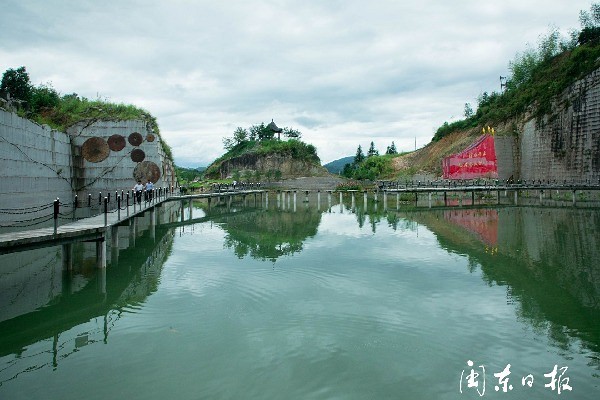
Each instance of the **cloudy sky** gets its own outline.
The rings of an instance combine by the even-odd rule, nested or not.
[[[565,32],[579,28],[579,10],[590,10],[590,0],[422,0],[418,1],[350,0],[259,1],[243,0],[200,1],[107,0],[0,0],[0,72],[25,65],[34,84],[49,83],[62,94],[74,92],[91,99],[100,98],[119,103],[132,103],[156,115],[163,137],[172,148],[178,166],[204,166],[223,153],[222,140],[237,128],[270,121],[302,131],[304,140],[315,145],[323,163],[354,154],[359,143],[365,150],[372,140],[382,153],[393,140],[402,152],[426,145],[442,122],[461,118],[467,101],[475,106],[479,93],[499,90],[499,76],[508,74],[508,62],[555,26]]]

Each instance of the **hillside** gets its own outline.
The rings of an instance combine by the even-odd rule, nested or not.
[[[286,140],[268,139],[266,140],[245,140],[230,148],[230,150],[209,165],[205,172],[205,176],[212,179],[241,178],[248,180],[253,179],[258,180],[262,177],[269,179],[290,178],[304,176],[322,176],[327,175],[327,170],[322,167],[314,146],[295,139]]]
[[[334,174],[340,174],[344,168],[345,164],[353,162],[354,156],[349,156],[347,157],[341,158],[330,162],[322,166],[325,168],[331,173]]]
[[[387,172],[386,177],[406,177],[418,174],[429,174],[437,177],[441,176],[441,161],[446,156],[461,151],[480,135],[482,127],[493,126],[498,136],[514,139],[514,176],[544,175],[543,168],[554,168],[553,174],[565,178],[576,179],[584,174],[595,174],[600,162],[594,161],[596,133],[593,128],[586,136],[583,132],[583,123],[596,112],[594,91],[597,86],[596,72],[600,69],[600,27],[594,28],[583,28],[576,43],[564,43],[555,34],[540,39],[539,50],[529,50],[509,63],[512,74],[507,80],[504,91],[480,94],[477,109],[461,120],[443,124],[436,132],[431,142],[422,149],[394,158],[391,163],[393,172]],[[536,137],[535,147],[525,139],[525,131]],[[530,151],[535,151],[536,160]],[[590,165],[583,169],[582,165]]]

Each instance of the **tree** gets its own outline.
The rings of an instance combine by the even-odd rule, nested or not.
[[[255,182],[260,182],[262,176],[262,172],[261,171],[257,169],[258,170],[255,170],[254,176]]]
[[[235,143],[232,138],[230,138],[226,137],[222,139],[223,146],[226,151],[230,151],[235,145]]]
[[[355,168],[353,164],[349,163],[346,163],[344,166],[342,172],[341,170],[341,175],[348,178],[352,178],[353,174]]]
[[[386,154],[398,154],[394,141],[393,140],[391,145],[387,147]]]
[[[284,136],[290,139],[300,139],[302,135],[302,133],[298,130],[292,128],[284,127],[282,132]]]
[[[3,75],[0,85],[0,96],[4,98],[8,98],[8,94],[13,99],[28,103],[30,102],[31,98],[32,85],[31,85],[29,76],[24,66],[15,69],[8,69]]]
[[[590,12],[582,10],[580,11],[579,20],[581,25],[583,29],[588,28],[592,28],[600,26],[600,3],[593,3],[590,8]]]
[[[357,149],[356,155],[355,155],[353,164],[354,163],[356,165],[360,164],[365,158],[365,156],[362,150],[362,147],[359,145]]]
[[[239,144],[244,142],[248,140],[249,135],[247,130],[241,127],[237,127],[233,134],[233,139],[236,144]]]
[[[374,142],[372,141],[369,148],[367,155],[367,157],[370,157],[379,155],[379,152],[375,149],[374,144]]]
[[[249,128],[249,136],[251,140],[256,140],[260,141],[271,140],[274,138],[274,132],[270,129],[266,127],[262,121],[260,125],[254,125]]]
[[[277,181],[281,180],[282,176],[282,172],[279,170],[275,170],[274,173],[274,177],[276,181]]]
[[[467,118],[471,118],[474,114],[474,112],[470,103],[465,103],[464,108],[464,117]]]
[[[30,107],[33,112],[38,112],[44,109],[49,109],[57,107],[60,103],[60,99],[59,95],[53,87],[49,85],[40,85],[32,88],[31,94]]]

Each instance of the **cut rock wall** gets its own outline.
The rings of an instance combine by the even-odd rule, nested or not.
[[[83,200],[90,192],[95,202],[99,193],[105,194],[130,190],[138,178],[144,182],[151,180],[158,188],[175,186],[175,169],[171,160],[165,155],[158,135],[142,120],[106,121],[86,121],[69,128],[67,133],[57,131],[22,118],[16,114],[0,109],[0,173],[2,177],[0,188],[0,228],[7,228],[19,221],[52,215],[52,208],[41,208],[59,198],[63,204],[71,204],[76,194]]]

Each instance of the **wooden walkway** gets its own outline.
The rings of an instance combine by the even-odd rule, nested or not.
[[[83,241],[92,241],[97,243],[104,243],[109,228],[127,223],[130,219],[147,211],[151,210],[165,202],[199,199],[228,198],[231,203],[233,196],[261,195],[269,191],[264,189],[240,190],[233,190],[227,189],[219,192],[201,193],[163,197],[149,203],[144,203],[140,206],[131,206],[124,208],[119,212],[115,210],[59,226],[55,229],[52,227],[27,230],[0,234],[0,254],[10,253],[43,247],[68,244]],[[470,193],[472,198],[472,204],[475,204],[475,192],[496,192],[498,203],[500,199],[500,192],[514,192],[514,205],[518,204],[518,193],[526,191],[539,191],[540,202],[546,192],[551,196],[551,191],[571,192],[572,202],[575,206],[577,192],[586,191],[600,191],[600,185],[514,184],[505,185],[485,185],[441,186],[431,185],[384,187],[372,192],[377,202],[377,194],[383,194],[385,202],[388,195],[395,194],[409,193],[414,195],[417,203],[419,194],[427,193],[429,198],[429,207],[433,206],[431,196],[435,194],[443,194],[445,204],[447,204],[447,193]],[[326,193],[330,196],[336,190],[276,189],[269,190],[278,194],[278,200],[280,195],[288,195],[305,192],[307,196],[309,192]],[[359,194],[358,190],[339,191],[341,203],[343,193]],[[363,191],[366,200],[367,191]],[[103,251],[100,247],[99,254]]]
[[[90,241],[99,243],[104,242],[107,230],[113,227],[126,223],[131,219],[145,212],[154,210],[154,208],[166,202],[172,201],[211,198],[229,197],[263,193],[265,190],[246,190],[215,193],[205,193],[166,197],[149,202],[144,202],[140,205],[131,205],[120,210],[114,210],[91,217],[85,218],[59,226],[55,229],[54,227],[41,228],[0,234],[0,254],[12,253],[44,247],[68,244],[75,242]]]

